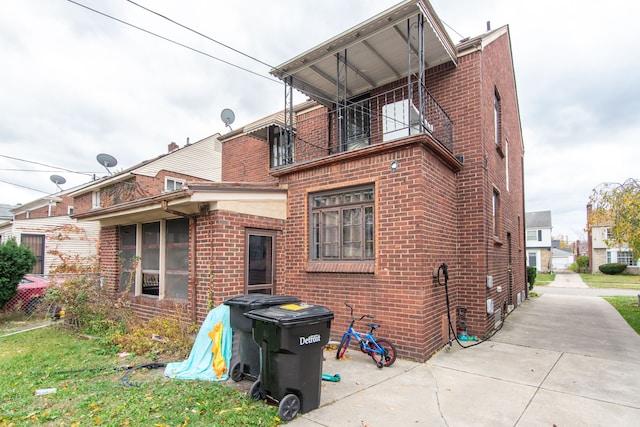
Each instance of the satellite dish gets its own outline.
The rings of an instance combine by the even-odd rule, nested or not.
[[[231,129],[230,125],[234,122],[235,118],[235,114],[234,113],[231,109],[226,108],[222,110],[221,114],[221,118],[225,125]]]
[[[52,175],[51,174],[50,179],[57,187],[61,192],[62,190],[63,189],[59,186],[66,183],[66,179],[63,177],[59,175]]]
[[[100,153],[102,154],[98,154],[96,158],[99,164],[101,164],[107,171],[110,175],[112,175],[111,171],[108,169],[117,165],[117,161],[114,157],[110,155],[105,153]]]

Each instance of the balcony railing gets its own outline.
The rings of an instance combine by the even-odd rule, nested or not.
[[[416,82],[410,87],[406,85],[371,97],[361,98],[351,101],[332,110],[325,108],[299,113],[296,118],[296,125],[292,140],[293,150],[287,149],[283,166],[306,162],[328,156],[418,134],[427,134],[437,143],[453,154],[453,128],[452,121],[424,86],[419,90]]]

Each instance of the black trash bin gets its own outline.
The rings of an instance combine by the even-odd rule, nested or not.
[[[260,347],[262,356],[262,365],[259,379],[252,385],[249,393],[252,398],[260,400],[267,396],[279,402],[279,417],[287,422],[294,418],[298,412],[304,413],[319,407],[322,375],[323,348],[329,340],[331,322],[334,317],[333,312],[324,306],[295,303],[246,312],[245,316],[253,320],[253,338]]]
[[[288,296],[257,294],[245,294],[227,299],[224,304],[230,306],[230,326],[237,335],[236,350],[233,354],[238,356],[232,360],[231,367],[229,372],[232,379],[237,382],[247,378],[256,380],[260,372],[260,349],[256,344],[252,336],[252,320],[244,316],[243,314],[252,310],[261,309],[284,304],[300,302],[299,298]]]

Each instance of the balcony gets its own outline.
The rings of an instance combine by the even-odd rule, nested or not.
[[[452,154],[454,153],[452,121],[438,103],[424,87],[419,90],[417,81],[410,86],[405,85],[370,97],[366,96],[331,109],[324,107],[298,112],[290,141],[287,137],[288,132],[283,128],[282,143],[272,146],[272,155],[279,160],[272,165],[277,168],[308,162],[317,159],[415,135],[423,134]]]

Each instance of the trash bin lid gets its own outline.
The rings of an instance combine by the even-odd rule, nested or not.
[[[249,309],[256,309],[286,304],[300,302],[299,298],[291,296],[271,295],[257,293],[253,294],[249,294],[233,297],[224,301],[224,304],[230,306],[238,306]]]
[[[334,316],[333,312],[326,307],[318,305],[313,305],[298,302],[254,310],[244,313],[245,317],[269,323],[274,323],[282,327],[288,327],[316,323],[328,320],[333,320]]]

